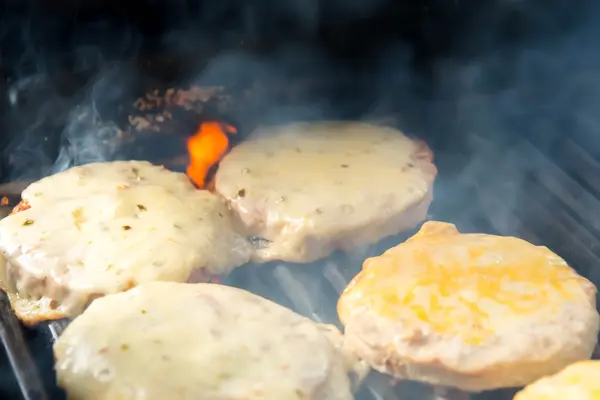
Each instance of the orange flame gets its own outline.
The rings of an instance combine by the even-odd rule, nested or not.
[[[227,151],[229,146],[229,139],[227,134],[234,134],[238,132],[235,127],[218,122],[205,122],[200,124],[199,128],[193,137],[188,139],[187,144],[190,159],[190,163],[187,169],[187,174],[192,181],[200,188],[205,187],[207,175],[211,167],[221,160]]]

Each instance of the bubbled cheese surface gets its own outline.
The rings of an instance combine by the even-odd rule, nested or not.
[[[358,246],[373,243],[387,236],[412,228],[424,218],[432,198],[432,185],[437,172],[432,162],[432,152],[422,143],[414,141],[395,129],[359,123],[335,122],[303,123],[258,129],[246,140],[234,148],[221,162],[215,178],[215,190],[227,199],[251,235],[260,238],[255,255],[257,261],[280,260],[294,262],[309,262],[326,256],[337,249],[354,249]]]
[[[59,383],[73,399],[96,399],[193,400],[200,399],[223,400],[352,400],[346,364],[342,356],[317,324],[279,305],[240,289],[213,284],[184,284],[156,282],[141,285],[127,292],[108,296],[95,301],[84,313],[72,322],[55,344],[56,369]]]
[[[76,315],[95,297],[128,289],[143,281],[182,281],[202,279],[205,275],[224,273],[249,260],[249,244],[235,230],[227,209],[216,196],[206,191],[197,190],[183,174],[175,173],[146,162],[125,161],[93,164],[76,167],[34,183],[24,191],[23,198],[32,207],[0,220],[0,249],[2,253],[2,282],[25,319],[44,318],[44,313],[54,313],[55,317]],[[50,311],[49,301],[55,306]]]

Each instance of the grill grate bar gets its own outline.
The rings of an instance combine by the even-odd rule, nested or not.
[[[53,321],[48,324],[48,329],[52,338],[53,342],[57,340],[57,339],[67,327],[70,321],[70,320],[66,319],[63,319],[59,320]]]
[[[493,228],[497,230],[501,235],[516,236],[536,244],[540,244],[541,240],[533,233],[528,231],[522,224],[520,219],[513,214],[498,195],[489,192],[484,190],[478,190],[479,199],[481,202],[484,215],[486,216]]]
[[[340,272],[335,263],[331,262],[327,262],[324,267],[323,273],[325,277],[329,282],[337,293],[340,294],[345,288],[348,282],[342,273]]]
[[[13,370],[24,400],[45,400],[48,398],[41,379],[36,363],[32,357],[25,339],[20,323],[12,311],[8,298],[4,292],[0,291],[0,339],[8,357],[10,363]]]
[[[517,151],[520,159],[529,161],[528,165],[529,169],[534,175],[538,181],[558,198],[562,200],[584,223],[588,223],[596,232],[600,232],[600,201],[587,191],[556,164],[550,160],[538,149],[528,142],[523,141]]]
[[[539,186],[535,180],[532,184],[537,186],[535,199],[538,206],[543,208],[548,213],[552,215],[552,219],[563,227],[564,231],[569,233],[570,236],[574,236],[578,238],[584,248],[585,247],[589,253],[597,252],[600,248],[600,240],[591,233],[587,228],[583,226],[571,215],[564,209],[559,207],[553,207],[552,200],[553,195],[544,188]],[[535,197],[528,193],[529,198]]]
[[[579,145],[570,139],[565,139],[561,144],[561,149],[562,153],[558,157],[570,170],[575,172],[579,177],[597,193],[600,193],[600,163]]]
[[[275,267],[273,274],[281,286],[282,289],[287,296],[291,301],[297,311],[302,314],[309,317],[313,320],[320,323],[326,323],[327,321],[317,312],[317,308],[313,301],[314,297],[310,292],[307,286],[303,284],[289,267],[283,264],[280,264]]]

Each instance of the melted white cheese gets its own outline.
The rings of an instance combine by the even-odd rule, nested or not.
[[[74,168],[46,178],[33,184],[24,191],[23,197],[32,207],[0,221],[0,249],[4,258],[2,275],[5,288],[27,300],[53,299],[60,313],[69,316],[76,315],[95,297],[128,289],[141,282],[154,281],[182,281],[204,279],[206,274],[224,273],[248,261],[250,249],[246,240],[235,231],[227,209],[216,196],[206,191],[197,190],[185,176],[145,162],[131,161],[91,164]]]
[[[228,200],[251,234],[265,239],[255,254],[258,261],[280,260],[296,262],[308,262],[326,256],[336,249],[351,249],[359,245],[372,243],[385,237],[413,227],[424,218],[432,198],[432,185],[437,172],[430,151],[424,144],[416,142],[394,129],[363,124],[334,122],[328,123],[296,124],[259,130],[231,151],[221,162],[215,180],[216,191]]]
[[[184,284],[155,282],[141,285],[127,292],[108,296],[97,300],[67,328],[54,347],[59,385],[74,399],[200,400],[351,400],[352,396],[344,358],[317,324],[279,305],[240,289],[213,284]]]

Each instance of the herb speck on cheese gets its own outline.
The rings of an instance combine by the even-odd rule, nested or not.
[[[132,227],[128,225],[124,225],[123,227],[122,225],[122,230],[127,231],[127,230],[131,230],[132,228]]]
[[[238,196],[239,197],[243,197],[241,198],[245,197],[246,193],[246,189],[240,189],[237,194]]]
[[[32,220],[28,219],[24,221],[23,225],[26,226],[32,225],[35,222]]]
[[[120,347],[122,351],[127,351],[129,349],[129,345],[125,344],[122,344]]]
[[[140,204],[138,204],[137,207],[140,211],[145,211],[147,210],[146,207]]]
[[[341,210],[346,213],[352,213],[354,210],[353,206],[352,206],[348,204],[344,204],[341,206]]]

